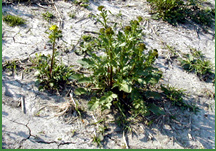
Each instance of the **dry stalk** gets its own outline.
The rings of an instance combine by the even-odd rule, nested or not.
[[[59,17],[59,21],[60,19],[59,24],[58,26],[61,27],[62,30],[63,26],[63,20],[59,11],[58,10],[58,9],[55,4],[53,0],[52,1],[53,5]]]

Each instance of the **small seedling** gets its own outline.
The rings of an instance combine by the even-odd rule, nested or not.
[[[13,72],[14,73],[15,73],[18,65],[18,62],[16,61],[8,61],[2,64],[3,70],[6,70],[7,69]]]
[[[73,19],[76,19],[76,13],[75,12],[73,13],[68,13],[68,16]]]
[[[59,141],[60,141],[63,139],[61,138],[56,139]]]
[[[22,18],[18,16],[15,16],[7,14],[8,15],[4,15],[3,17],[3,21],[7,24],[12,27],[17,26],[24,25],[26,21]]]
[[[43,18],[47,21],[49,22],[54,18],[56,17],[51,13],[47,11],[47,12],[42,14]]]
[[[166,47],[169,51],[171,55],[171,57],[175,57],[178,56],[177,50],[172,46],[166,44]]]
[[[100,138],[97,136],[93,136],[93,138],[92,138],[94,143],[98,144],[96,145],[99,146],[101,149],[102,147],[102,146]]]
[[[119,18],[122,18],[123,15],[122,14],[121,9],[117,15],[115,15]]]
[[[72,130],[71,132],[73,137],[76,133],[76,130]]]

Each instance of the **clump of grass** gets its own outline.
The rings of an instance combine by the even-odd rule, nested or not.
[[[197,50],[193,48],[191,48],[191,53],[187,54],[183,54],[183,58],[180,58],[180,63],[183,68],[189,72],[195,72],[198,76],[201,79],[206,80],[210,79],[213,80],[213,76],[214,72],[213,71],[213,67],[212,63],[208,60],[205,59],[204,54],[202,54],[202,52]]]
[[[175,25],[179,22],[183,23],[187,20],[185,20],[186,16],[185,12],[184,3],[182,0],[147,0],[151,5],[155,12],[152,12],[158,15],[156,16],[163,19],[171,24]]]
[[[50,21],[56,17],[51,13],[47,11],[47,12],[42,14],[43,18],[47,21],[49,22]]]
[[[208,27],[212,25],[215,14],[214,11],[216,10],[208,8],[203,9],[196,7],[196,9],[192,12],[190,13],[193,14],[189,16],[191,16],[191,20],[198,24],[205,25],[203,26],[208,26]]]
[[[3,16],[3,21],[7,24],[12,27],[17,26],[24,25],[26,22],[27,21],[22,18],[21,17],[8,14]]]
[[[173,25],[177,25],[177,23],[184,23],[188,20],[191,20],[203,26],[203,27],[208,26],[208,27],[212,25],[215,14],[215,10],[213,9],[208,8],[204,8],[196,1],[192,1],[174,0],[147,0],[151,5],[153,9],[153,17],[156,19],[162,18],[164,20]]]
[[[12,71],[12,75],[14,75],[16,73],[17,69],[19,66],[19,61],[18,60],[14,60],[12,61],[7,61],[2,64],[2,67],[3,71]]]

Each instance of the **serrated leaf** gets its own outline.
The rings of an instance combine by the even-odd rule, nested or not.
[[[74,92],[74,94],[79,95],[86,94],[88,92],[83,88],[77,88]]]

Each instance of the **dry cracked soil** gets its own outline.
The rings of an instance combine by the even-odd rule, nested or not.
[[[199,25],[192,23],[181,24],[173,26],[161,20],[153,20],[150,13],[151,8],[146,0],[112,0],[108,1],[104,0],[97,0],[91,1],[88,9],[76,5],[70,1],[65,1],[61,0],[52,2],[48,5],[39,2],[31,4],[21,3],[19,4],[3,0],[2,12],[20,16],[26,20],[26,25],[22,26],[11,27],[2,21],[2,64],[4,65],[8,62],[16,61],[19,65],[15,73],[7,70],[2,70],[2,148],[7,149],[87,149],[101,148],[94,143],[93,138],[97,130],[100,126],[100,123],[96,124],[103,116],[107,119],[106,124],[108,128],[105,134],[101,139],[101,147],[107,149],[120,149],[124,148],[137,149],[183,149],[187,148],[192,149],[215,149],[215,103],[214,96],[215,88],[213,83],[200,80],[195,73],[189,73],[182,69],[177,60],[171,59],[169,51],[165,44],[171,46],[182,53],[190,53],[190,47],[195,48],[203,53],[208,60],[215,64],[215,26],[213,25],[205,30]],[[29,68],[29,58],[34,57],[36,53],[51,54],[52,49],[48,41],[48,36],[45,32],[47,31],[51,24],[57,24],[62,31],[63,37],[58,44],[63,62],[68,65],[78,65],[77,60],[81,58],[74,53],[77,43],[82,35],[99,29],[99,25],[88,16],[91,14],[95,14],[99,13],[97,9],[98,5],[103,5],[114,14],[111,18],[116,19],[124,25],[138,16],[142,16],[145,19],[142,25],[145,35],[145,43],[148,48],[153,48],[158,50],[159,56],[156,61],[156,65],[163,73],[163,77],[162,82],[178,88],[185,89],[187,96],[185,100],[197,105],[201,111],[195,113],[181,110],[172,106],[168,103],[166,107],[167,113],[175,115],[175,119],[171,120],[165,115],[157,117],[153,123],[149,125],[142,121],[132,125],[133,132],[124,134],[115,123],[111,122],[115,119],[112,114],[108,111],[102,114],[98,111],[90,111],[86,109],[82,119],[80,119],[74,111],[72,114],[62,116],[61,107],[63,108],[71,98],[70,96],[40,92],[35,85],[36,78],[33,72],[24,72],[24,69]],[[50,23],[43,19],[42,14],[48,11],[56,16]],[[89,99],[74,97],[73,99],[80,102],[84,109]],[[203,5],[214,8],[216,3],[212,0],[206,0]],[[76,17],[72,18],[68,15],[73,12]]]

